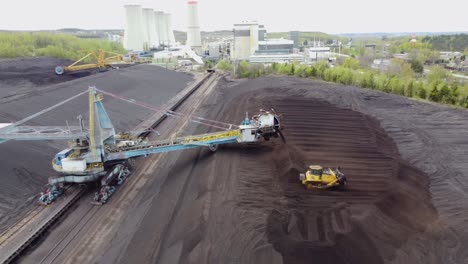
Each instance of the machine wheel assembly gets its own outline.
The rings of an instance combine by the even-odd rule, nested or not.
[[[63,75],[65,71],[63,66],[57,66],[55,69],[55,73],[58,75]]]
[[[218,149],[218,145],[216,144],[211,144],[210,146],[209,144],[209,149],[213,152],[214,152]]]

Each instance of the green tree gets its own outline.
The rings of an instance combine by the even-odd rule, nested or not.
[[[459,102],[459,105],[465,108],[468,108],[468,96],[464,96],[466,97],[461,98]]]
[[[346,58],[346,59],[343,64],[343,67],[353,69],[358,69],[360,68],[360,64],[359,60],[351,58]]]
[[[440,89],[439,93],[440,95],[441,102],[449,104],[453,104],[455,100],[452,97],[452,95],[451,91],[448,86],[447,83],[444,83]]]
[[[431,85],[432,88],[429,95],[429,100],[436,102],[440,102],[442,98],[440,91],[439,91],[437,86],[438,86],[437,82],[433,83]]]
[[[425,88],[424,87],[423,83],[419,82],[418,82],[416,86],[416,89],[418,97],[422,99],[427,99],[427,92]]]
[[[388,85],[388,91],[386,89],[386,92],[392,92],[392,93],[400,95],[404,95],[404,88],[403,84],[399,78],[397,77],[392,77],[389,82]]]
[[[413,80],[410,80],[407,85],[404,93],[405,93],[404,95],[410,98],[414,96],[414,85]]]
[[[251,77],[251,73],[249,67],[249,63],[245,61],[241,61],[239,64],[238,69],[238,76],[241,78],[249,78]]]
[[[410,60],[409,62],[413,71],[416,73],[421,74],[423,73],[424,68],[422,63],[416,60]]]
[[[216,68],[221,70],[228,71],[233,71],[233,67],[232,63],[226,60],[223,59],[221,60],[217,63]]]
[[[435,82],[439,82],[447,78],[448,78],[449,74],[448,74],[447,70],[446,70],[440,66],[436,65],[432,66],[429,73],[428,73],[426,77],[429,83]]]

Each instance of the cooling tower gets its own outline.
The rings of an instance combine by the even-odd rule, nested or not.
[[[125,23],[124,44],[124,48],[128,50],[138,51],[142,51],[144,47],[144,42],[146,38],[145,35],[143,21],[143,13],[142,9],[140,5],[124,5],[126,16]]]
[[[143,10],[143,18],[144,28],[146,39],[145,38],[146,43],[146,47],[149,49],[156,47],[158,43],[156,35],[156,31],[155,27],[156,25],[154,19],[154,13],[153,9],[145,8]]]
[[[167,14],[164,14],[165,18],[166,25],[166,29],[168,36],[168,40],[170,44],[174,44],[175,42],[175,38],[172,26],[172,16],[173,15],[165,13]]]
[[[168,35],[167,30],[166,21],[164,13],[160,11],[156,11],[155,14],[157,22],[156,22],[158,30],[159,42],[162,45],[167,45],[169,40],[168,39]]]
[[[155,22],[156,36],[158,40],[158,47],[161,43],[161,39],[162,39],[160,26],[161,24],[161,13],[163,12],[158,11],[154,11],[154,18]]]
[[[201,53],[201,38],[199,22],[198,13],[198,2],[196,1],[188,1],[188,20],[187,41],[187,45],[191,47],[195,51],[199,53],[200,51]]]

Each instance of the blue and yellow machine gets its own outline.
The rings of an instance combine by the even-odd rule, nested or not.
[[[87,91],[89,99],[89,128],[85,129],[81,118],[79,127],[25,127],[19,125],[38,115],[51,110],[86,92],[81,93],[56,105],[13,124],[0,124],[0,143],[9,140],[36,140],[67,139],[71,140],[68,148],[56,154],[52,162],[52,166],[59,176],[49,178],[50,187],[46,192],[41,194],[40,200],[45,204],[52,203],[62,192],[62,188],[65,183],[82,183],[93,182],[101,180],[101,188],[95,197],[96,202],[104,204],[116,189],[112,186],[116,181],[122,183],[129,174],[128,163],[129,159],[158,153],[202,147],[207,147],[215,151],[218,145],[233,143],[246,143],[255,142],[262,139],[268,140],[272,137],[282,136],[279,116],[272,110],[271,112],[261,110],[259,114],[250,118],[246,116],[241,125],[236,125],[190,116],[189,119],[201,124],[211,125],[223,129],[223,131],[150,142],[146,137],[117,134],[107,113],[102,102],[103,98],[103,93],[128,102],[139,104],[134,100],[128,99],[91,87]],[[169,116],[181,116],[182,114],[167,110],[165,114]]]

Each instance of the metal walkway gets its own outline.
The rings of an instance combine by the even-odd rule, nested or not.
[[[224,144],[237,142],[240,135],[240,131],[236,129],[235,130],[231,130],[184,137],[177,137],[177,138],[159,141],[154,141],[141,144],[135,146],[117,147],[109,147],[105,149],[110,153],[106,156],[111,159],[125,159],[133,157],[149,155],[150,154],[165,152],[169,151],[180,150],[203,146],[207,146]]]

